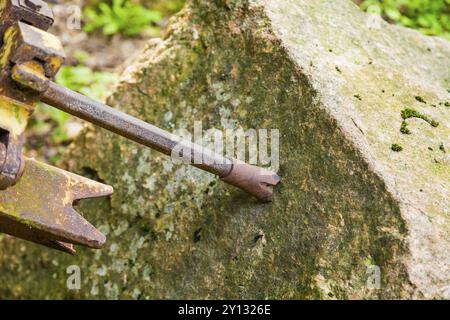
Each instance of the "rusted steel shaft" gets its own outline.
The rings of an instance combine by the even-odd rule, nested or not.
[[[87,97],[49,81],[47,89],[43,94],[42,101],[52,106],[89,122],[170,156],[176,147],[191,155],[187,157],[192,165],[218,176],[225,182],[235,186],[253,195],[263,201],[271,201],[273,196],[273,187],[280,182],[280,178],[276,173],[232,159],[224,157],[198,145],[182,140],[178,137],[157,127],[135,118],[118,110],[93,100]],[[203,159],[197,163],[195,159]],[[180,144],[184,145],[180,149]]]
[[[173,150],[180,142],[178,137],[155,126],[133,117],[127,114],[91,99],[85,96],[51,82],[47,90],[43,96],[42,101],[61,110],[129,139],[170,156]],[[192,150],[192,154],[198,157],[195,159],[202,159],[198,156],[203,156],[202,164],[193,164],[204,170],[214,174],[222,178],[228,176],[231,172],[234,164],[229,160],[212,153],[203,153],[202,148],[197,145],[193,145]],[[203,164],[208,162],[210,165]]]

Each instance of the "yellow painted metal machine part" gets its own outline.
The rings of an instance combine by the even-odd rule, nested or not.
[[[46,31],[53,21],[51,12],[46,3],[40,0],[27,1],[17,0],[2,0],[0,10],[0,179],[0,231],[7,234],[69,253],[75,253],[73,245],[81,245],[93,248],[101,248],[107,239],[79,214],[74,210],[73,205],[82,199],[106,196],[112,194],[112,188],[54,167],[24,157],[22,153],[25,132],[29,119],[42,96],[47,80],[51,80],[59,70],[65,59],[63,48],[58,39]]]

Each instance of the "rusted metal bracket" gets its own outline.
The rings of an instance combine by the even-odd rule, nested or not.
[[[0,24],[0,35],[4,35],[7,29],[18,21],[21,21],[30,25],[32,25],[42,30],[48,30],[54,21],[53,13],[47,3],[41,0],[2,0],[0,3],[0,14],[2,21]],[[0,37],[0,45],[3,45],[3,39]]]
[[[0,190],[5,190],[10,187],[16,184],[19,179],[23,173],[24,163],[22,156],[23,140],[23,136],[11,136],[9,132],[0,128]]]

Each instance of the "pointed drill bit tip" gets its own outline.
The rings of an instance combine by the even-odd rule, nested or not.
[[[267,169],[247,164],[243,162],[235,161],[231,173],[226,177],[221,180],[235,186],[254,196],[264,202],[269,202],[273,201],[274,189],[281,181],[281,177],[276,173]]]

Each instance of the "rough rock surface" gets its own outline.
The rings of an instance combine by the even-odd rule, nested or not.
[[[109,241],[104,251],[81,250],[78,256],[70,257],[3,236],[0,257],[0,297],[87,298],[450,298],[450,236],[448,139],[449,135],[450,44],[443,39],[425,37],[417,32],[389,25],[360,11],[351,1],[303,0],[198,0],[191,2],[173,21],[164,38],[152,41],[139,60],[125,74],[122,82],[109,100],[112,105],[167,129],[182,128],[192,129],[194,121],[202,119],[204,128],[279,128],[281,132],[281,175],[284,180],[272,204],[263,204],[195,169],[172,165],[169,159],[91,126],[80,137],[67,157],[67,168],[115,186],[113,198],[83,204],[82,210],[90,220],[108,235]],[[407,119],[411,134],[401,134],[401,110],[411,108],[440,123],[436,128],[421,119]],[[82,272],[81,291],[69,291],[66,287],[68,265],[80,265]],[[381,269],[381,289],[368,286],[374,265]],[[403,146],[401,153],[390,150],[393,143]]]

